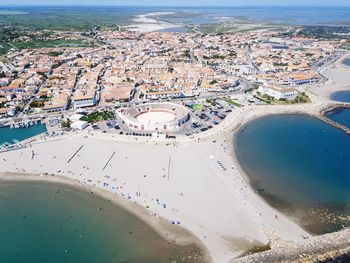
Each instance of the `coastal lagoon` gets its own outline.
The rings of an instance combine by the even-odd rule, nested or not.
[[[175,262],[197,262],[193,259],[194,251],[199,252],[198,248],[194,246],[187,246],[181,247],[170,244],[158,235],[153,229],[125,210],[104,199],[78,189],[59,184],[40,182],[20,182],[2,181],[0,185],[0,224],[1,228],[0,243],[1,263],[34,263],[38,262],[65,263],[70,262],[74,263],[85,262],[140,262],[149,263],[178,261]],[[182,258],[192,255],[192,259],[182,260]]]
[[[338,108],[336,108],[326,113],[326,116],[331,119],[335,121],[340,124],[350,128],[350,108],[340,107]]]
[[[347,90],[343,91],[339,91],[332,94],[331,95],[331,99],[335,101],[344,102],[349,102],[350,104],[350,90]]]
[[[45,125],[43,124],[37,124],[26,128],[22,128],[12,129],[9,127],[0,128],[0,149],[2,144],[7,143],[12,144],[16,141],[21,141],[46,132],[47,130]]]
[[[186,33],[187,31],[188,30],[184,27],[171,27],[173,28],[168,28],[155,31],[156,32],[164,32],[179,33]]]
[[[261,196],[273,206],[296,220],[299,224],[312,233],[319,234],[336,231],[350,225],[350,138],[346,133],[315,118],[304,115],[274,115],[260,118],[249,123],[240,131],[235,140],[237,157],[241,166],[249,178],[252,186]]]
[[[261,7],[208,7],[204,8],[192,7],[144,7],[92,6],[71,6],[67,7],[63,6],[25,6],[21,7],[0,7],[0,23],[11,23],[19,25],[32,26],[38,28],[63,29],[80,28],[91,28],[95,26],[102,26],[129,25],[134,23],[133,19],[140,15],[163,12],[167,15],[160,14],[153,17],[160,20],[179,25],[198,25],[211,24],[223,21],[227,21],[245,23],[260,23],[300,25],[337,25],[348,26],[350,22],[350,7]]]
[[[0,10],[0,15],[23,15],[28,14],[27,12],[15,11]]]

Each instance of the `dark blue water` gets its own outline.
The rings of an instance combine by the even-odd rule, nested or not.
[[[30,138],[39,134],[44,133],[47,131],[46,126],[43,124],[38,124],[28,127],[29,128],[24,128],[12,129],[9,127],[0,128],[0,146],[4,143],[8,143],[13,144],[13,141],[16,140],[21,141]]]
[[[350,90],[346,90],[348,91],[340,91],[336,92],[331,95],[331,99],[335,101],[344,102],[350,102]]]
[[[0,188],[0,263],[37,263],[41,262],[56,263],[104,263],[133,262],[152,263],[175,262],[204,262],[203,259],[187,259],[189,255],[199,255],[199,249],[193,246],[179,247],[168,243],[149,227],[133,215],[104,199],[68,186],[56,184],[28,182],[18,182],[14,183],[1,181]],[[187,260],[182,260],[183,256]]]
[[[326,113],[326,116],[331,119],[345,126],[350,128],[350,108],[346,108],[340,107],[335,109],[334,109]]]
[[[345,59],[343,62],[344,64],[350,67],[350,59]]]
[[[235,141],[238,159],[242,167],[249,177],[252,185],[269,203],[284,212],[298,218],[300,224],[313,233],[324,233],[338,230],[345,226],[350,226],[349,218],[342,218],[342,216],[350,216],[350,136],[338,129],[312,117],[300,115],[277,115],[258,119],[248,124],[237,136]]]

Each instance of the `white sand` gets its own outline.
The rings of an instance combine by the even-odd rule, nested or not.
[[[140,122],[144,124],[155,123],[165,123],[174,120],[176,117],[176,115],[170,112],[162,111],[151,111],[149,112],[143,113],[138,116],[137,119]]]
[[[150,13],[142,15],[137,16],[133,21],[136,22],[131,25],[125,27],[127,30],[139,32],[151,32],[165,29],[170,28],[181,27],[181,25],[174,24],[163,21],[158,20],[153,17],[161,15],[173,14],[170,12],[158,12],[156,13]]]
[[[343,64],[344,59],[350,58],[350,53],[340,59],[335,64],[328,67],[322,71],[322,74],[330,80],[325,83],[320,85],[314,86],[309,88],[309,90],[320,97],[327,99],[333,92],[337,91],[346,90],[350,90],[350,67]]]

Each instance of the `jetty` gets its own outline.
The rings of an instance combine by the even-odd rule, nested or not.
[[[350,233],[350,229],[345,229],[338,232],[312,237],[296,243],[284,241],[277,238],[271,245],[272,249],[259,253],[255,253],[231,260],[229,263],[273,262],[305,263],[328,262],[346,262],[344,261],[337,261],[338,258],[345,258],[346,261],[350,256],[350,241],[349,237]]]
[[[350,128],[335,121],[327,117],[326,114],[331,111],[340,108],[350,108],[350,103],[341,103],[343,104],[339,104],[331,105],[327,107],[322,110],[321,111],[320,115],[316,117],[318,118],[326,123],[335,127],[342,130],[348,134],[350,134]]]

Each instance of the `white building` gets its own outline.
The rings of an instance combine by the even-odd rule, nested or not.
[[[67,110],[69,107],[70,103],[70,99],[69,95],[65,93],[62,93],[55,97],[49,101],[45,102],[45,106],[43,108],[44,111],[48,113],[58,112]]]
[[[81,114],[75,114],[71,116],[70,115],[69,119],[74,122],[78,121],[83,117],[85,116]]]
[[[88,127],[88,123],[84,121],[76,121],[71,124],[71,128],[74,130],[83,130]]]
[[[253,67],[249,65],[245,65],[229,64],[223,64],[219,67],[228,74],[238,77],[245,76],[255,75],[257,72],[257,70]]]
[[[186,108],[180,105],[172,103],[149,103],[127,108],[120,108],[117,112],[118,115],[125,123],[130,129],[142,131],[152,131],[156,132],[169,131],[176,131],[180,129],[190,120],[190,116]]]
[[[276,99],[285,99],[290,100],[294,99],[298,96],[298,92],[296,89],[292,88],[282,87],[274,85],[264,85],[259,87],[258,92],[262,93],[260,94],[265,94],[275,98]]]
[[[78,91],[76,95],[72,98],[74,108],[76,109],[86,107],[91,107],[95,106],[97,101],[96,98],[96,92],[94,91],[85,92],[83,91]]]
[[[15,113],[15,111],[13,109],[9,108],[0,108],[0,118],[11,117],[13,117]]]

